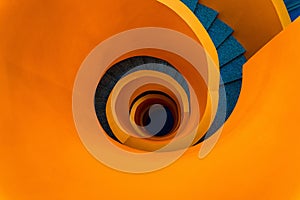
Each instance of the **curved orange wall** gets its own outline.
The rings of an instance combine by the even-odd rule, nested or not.
[[[148,19],[151,25],[164,26],[193,35],[184,23],[168,10],[151,1],[139,5],[138,1],[130,0],[113,6],[97,2],[86,1],[85,5],[76,1],[45,1],[1,2],[0,33],[0,89],[1,93],[0,104],[1,113],[0,120],[0,199],[142,199],[280,199],[299,199],[300,161],[298,119],[300,97],[297,84],[300,64],[298,56],[300,21],[295,22],[254,56],[245,66],[242,93],[236,108],[226,125],[217,145],[205,159],[198,159],[199,146],[192,148],[174,164],[162,170],[152,173],[140,175],[127,174],[115,171],[101,164],[88,153],[80,141],[75,129],[72,114],[71,101],[73,81],[80,64],[89,51],[102,40],[110,35],[124,29],[128,26],[144,26]],[[141,10],[135,9],[137,5],[142,6]],[[107,12],[101,12],[105,6]]]

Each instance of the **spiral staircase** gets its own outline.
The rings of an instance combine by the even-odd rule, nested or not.
[[[237,41],[233,35],[234,30],[218,18],[218,12],[200,3],[196,0],[183,0],[182,2],[192,11],[202,24],[207,31],[213,42],[218,53],[221,79],[219,93],[220,97],[223,101],[219,101],[218,110],[215,118],[209,130],[198,142],[198,143],[206,139],[218,130],[228,118],[232,112],[237,102],[240,93],[242,81],[242,69],[243,65],[246,61],[244,54],[245,50],[241,44]],[[129,71],[141,65],[150,63],[165,64],[165,68],[170,68],[171,65],[162,60],[144,56],[140,56],[124,60],[118,63],[109,70],[107,72],[99,83],[95,97],[95,108],[98,119],[108,135],[114,139],[117,140],[109,125],[105,111],[108,97],[114,86],[121,77]],[[226,99],[226,103],[224,103],[224,99]],[[163,71],[169,71],[167,69]],[[224,117],[224,112],[225,114],[225,120]]]
[[[3,0],[0,4],[1,41],[0,46],[0,85],[1,89],[0,142],[1,163],[0,168],[0,199],[142,199],[194,199],[199,198],[212,200],[227,199],[300,199],[300,137],[299,130],[300,97],[298,84],[300,69],[299,49],[300,41],[300,18],[287,25],[280,12],[275,10],[275,4],[283,11],[287,10],[275,2],[283,4],[283,0],[199,0],[202,5],[185,1],[206,28],[216,45],[221,63],[228,53],[231,57],[221,67],[221,74],[225,84],[228,103],[234,106],[235,102],[232,90],[239,92],[241,73],[239,69],[243,67],[243,84],[237,105],[226,124],[216,145],[205,158],[199,156],[208,140],[187,149],[182,156],[170,161],[169,156],[176,152],[140,152],[135,148],[110,140],[101,128],[95,115],[94,102],[95,90],[100,78],[104,73],[97,71],[102,65],[80,67],[84,59],[89,57],[91,50],[101,42],[123,31],[138,27],[163,27],[187,34],[191,33],[187,23],[176,15],[174,10],[168,9],[156,1],[121,0],[111,1],[102,0],[76,1],[63,0],[41,1],[15,1]],[[125,71],[127,65],[158,62],[157,59],[143,57],[128,61],[121,61],[125,68],[115,70],[119,73],[103,81],[103,91],[107,91]],[[230,53],[221,51],[223,45],[230,43],[227,39],[233,36],[242,44],[246,51],[243,55],[249,60],[243,65],[238,63],[238,57],[244,59],[242,52],[234,56]],[[297,5],[290,3],[295,1],[285,0],[291,19],[297,18]],[[167,160],[150,172],[144,173],[134,169],[140,166],[147,166]],[[168,0],[184,10],[189,11],[179,0]],[[225,38],[222,33],[230,30],[220,20],[227,23],[233,31]],[[218,23],[227,28],[215,29]],[[97,101],[98,107],[104,98],[99,97]],[[109,48],[114,52],[119,43]],[[168,66],[164,70],[174,71],[172,67]],[[98,111],[98,118],[106,114]],[[175,65],[172,61],[174,66],[183,68],[187,65]],[[138,156],[142,163],[134,160]]]
[[[218,17],[218,12],[198,2],[198,0],[182,0],[183,3],[192,11],[202,24],[207,31],[213,42],[216,48],[219,57],[220,73],[222,80],[220,88],[219,94],[226,97],[226,107],[225,109],[223,104],[220,100],[218,109],[215,120],[210,128],[207,133],[199,142],[212,135],[224,123],[224,119],[220,113],[221,113],[226,109],[226,115],[225,120],[227,120],[234,108],[238,99],[240,93],[242,81],[242,67],[246,60],[245,55],[244,57],[245,50],[241,44],[234,38],[233,34],[234,30],[225,23],[221,21]],[[226,94],[223,94],[224,88]]]

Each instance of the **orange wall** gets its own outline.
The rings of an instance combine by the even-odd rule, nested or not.
[[[139,2],[131,0],[112,7],[100,3],[86,1],[85,6],[77,1],[37,1],[1,2],[0,7],[0,35],[2,39],[0,45],[0,89],[1,93],[0,104],[1,113],[0,118],[0,199],[7,200],[14,199],[180,199],[299,199],[300,161],[298,119],[300,97],[298,93],[298,78],[300,62],[298,54],[300,27],[300,20],[296,21],[251,59],[244,68],[244,78],[241,96],[234,112],[225,127],[218,144],[206,158],[201,160],[197,158],[199,147],[194,147],[173,165],[154,173],[138,175],[127,174],[115,171],[101,164],[88,153],[80,141],[75,129],[72,114],[71,101],[73,83],[77,70],[87,53],[100,41],[112,34],[124,29],[126,25],[134,26],[145,25],[145,19],[151,20],[151,25],[165,26],[191,34],[183,22],[168,10],[151,1],[141,5],[147,10],[133,9]],[[100,11],[107,6],[107,12]]]

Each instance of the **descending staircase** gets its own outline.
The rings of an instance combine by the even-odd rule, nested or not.
[[[243,54],[244,54],[245,50],[239,42],[232,36],[233,30],[226,24],[219,19],[218,18],[218,12],[202,4],[198,3],[198,0],[182,0],[183,3],[192,11],[202,24],[207,31],[213,42],[217,50],[218,56],[219,56],[220,72],[223,82],[220,86],[220,97],[226,96],[226,115],[225,120],[227,120],[234,108],[238,99],[240,92],[242,81],[242,67],[246,60]],[[219,101],[218,111],[217,112],[216,117],[211,127],[207,133],[199,142],[203,141],[206,138],[213,134],[224,122],[224,116],[220,113],[224,112],[224,102]],[[226,94],[223,94],[223,89],[225,89]]]
[[[234,108],[238,99],[240,93],[242,81],[242,67],[246,60],[243,54],[244,54],[245,50],[239,42],[232,36],[233,30],[218,18],[218,12],[204,5],[198,3],[198,0],[182,0],[182,1],[195,15],[204,26],[216,47],[219,58],[220,70],[220,74],[223,81],[220,85],[220,89],[219,93],[220,97],[224,101],[219,101],[217,113],[214,121],[207,133],[199,142],[203,141],[214,133],[219,128],[223,125],[224,121],[228,119]],[[159,71],[163,70],[165,72],[175,70],[173,74],[170,72],[169,76],[180,78],[181,76],[176,75],[177,70],[165,61],[155,58],[144,56],[137,56],[139,57],[134,57],[121,61],[109,69],[105,74],[100,82],[99,82],[95,96],[95,108],[98,119],[107,134],[114,139],[117,140],[108,123],[106,116],[105,109],[108,97],[114,86],[121,77],[141,65],[153,63],[165,65],[164,69],[150,69],[153,70]],[[188,93],[187,85],[183,82],[179,80],[175,80],[180,83]],[[225,103],[224,100],[225,96],[227,101]],[[224,113],[226,114],[225,119],[224,118]]]

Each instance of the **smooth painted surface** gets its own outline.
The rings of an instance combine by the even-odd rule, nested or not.
[[[198,159],[199,146],[193,148],[174,164],[162,170],[152,173],[140,175],[125,174],[107,168],[94,159],[86,150],[81,143],[76,132],[72,117],[71,99],[73,82],[78,68],[86,54],[100,41],[111,34],[125,28],[116,25],[123,24],[134,26],[145,25],[146,18],[153,21],[149,24],[167,26],[192,34],[182,21],[166,9],[150,1],[141,5],[144,9],[133,9],[138,2],[133,0],[107,7],[108,12],[102,13],[98,11],[104,5],[98,2],[88,2],[84,5],[75,1],[48,1],[0,2],[0,15],[0,89],[1,93],[0,104],[1,113],[0,118],[0,200],[29,199],[188,199],[291,199],[300,199],[300,158],[298,121],[300,96],[298,87],[300,61],[298,57],[298,48],[300,44],[300,20],[297,20],[254,56],[244,67],[244,76],[241,96],[234,112],[224,128],[221,138],[211,153],[203,160]],[[148,18],[144,16],[145,12],[152,16]],[[122,13],[117,19],[114,13]],[[116,20],[102,21],[111,18]]]

